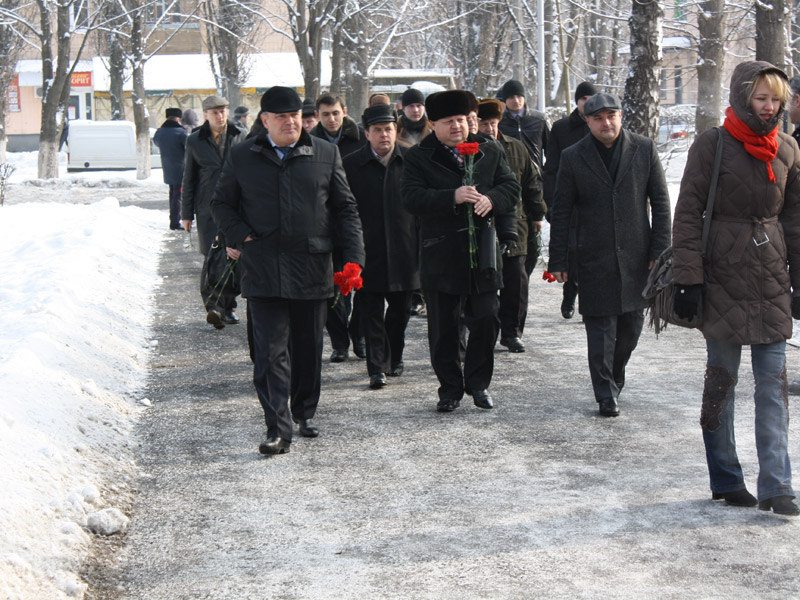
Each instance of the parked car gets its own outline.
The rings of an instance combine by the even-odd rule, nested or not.
[[[136,169],[136,145],[135,124],[129,121],[107,121],[73,120],[69,122],[67,141],[68,153],[67,171],[71,172],[89,170],[125,170]],[[152,139],[155,129],[150,129],[151,168],[161,168],[161,158],[157,147],[153,144]]]

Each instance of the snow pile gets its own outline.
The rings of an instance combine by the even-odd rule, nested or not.
[[[148,337],[161,241],[166,230],[163,212],[131,207],[121,208],[115,197],[89,205],[35,202],[7,205],[0,209],[0,267],[3,303],[0,318],[0,459],[3,474],[0,495],[0,598],[43,598],[82,597],[87,588],[77,575],[91,539],[90,522],[103,532],[123,531],[127,523],[123,507],[109,507],[108,500],[127,487],[125,480],[134,475],[128,436],[136,411],[147,410],[133,393],[144,384],[149,343]]]

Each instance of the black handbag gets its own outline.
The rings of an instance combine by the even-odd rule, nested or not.
[[[674,301],[675,289],[673,267],[674,256],[673,247],[671,246],[664,250],[656,260],[649,274],[647,283],[642,295],[647,302],[647,310],[649,314],[649,326],[653,328],[657,335],[670,324],[688,328],[700,328],[703,323],[703,294],[699,299],[695,317],[691,319],[684,319],[674,313]],[[705,256],[712,217],[722,155],[723,141],[722,130],[718,127],[718,140],[712,177],[705,210],[703,214],[702,249],[703,258]]]
[[[496,231],[493,218],[489,216],[480,231],[480,238],[478,242],[478,264],[479,272],[484,274],[491,275],[496,271],[497,265],[497,252],[498,248]]]
[[[236,272],[238,261],[228,258],[226,250],[226,245],[221,234],[214,240],[205,258],[201,275],[201,290],[209,299],[210,304],[218,304],[222,295],[230,295],[235,296],[240,294],[239,278]]]

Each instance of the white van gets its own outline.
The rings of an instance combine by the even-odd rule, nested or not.
[[[136,145],[135,126],[133,122],[123,120],[112,121],[71,120],[69,124],[67,141],[68,151],[68,161],[67,168],[68,172],[88,170],[123,170],[136,169]],[[151,141],[155,130],[150,129],[151,168],[161,168],[161,159],[158,149]]]

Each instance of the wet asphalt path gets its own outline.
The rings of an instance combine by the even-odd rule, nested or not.
[[[381,391],[370,391],[364,361],[330,365],[327,337],[317,439],[296,438],[289,454],[265,459],[256,452],[264,431],[262,413],[252,386],[244,323],[217,331],[205,323],[198,291],[199,255],[186,245],[186,235],[174,232],[164,247],[153,336],[158,342],[145,395],[153,401],[135,430],[139,444],[135,459],[142,473],[131,506],[132,526],[120,545],[94,572],[90,597],[111,599],[428,598],[463,600],[469,598],[800,598],[799,523],[750,509],[734,509],[711,501],[698,419],[705,350],[699,333],[671,329],[658,340],[646,330],[630,364],[619,419],[598,418],[589,382],[584,333],[579,317],[566,322],[559,314],[560,286],[543,282],[539,268],[532,279],[526,354],[495,353],[494,411],[480,411],[466,398],[454,414],[435,413],[436,381],[428,362],[425,318],[411,318],[403,375]],[[753,438],[752,379],[743,356],[737,422],[740,457],[753,490],[757,469]],[[793,404],[789,455],[800,461],[799,412]],[[800,375],[797,350],[790,350],[789,370]]]

